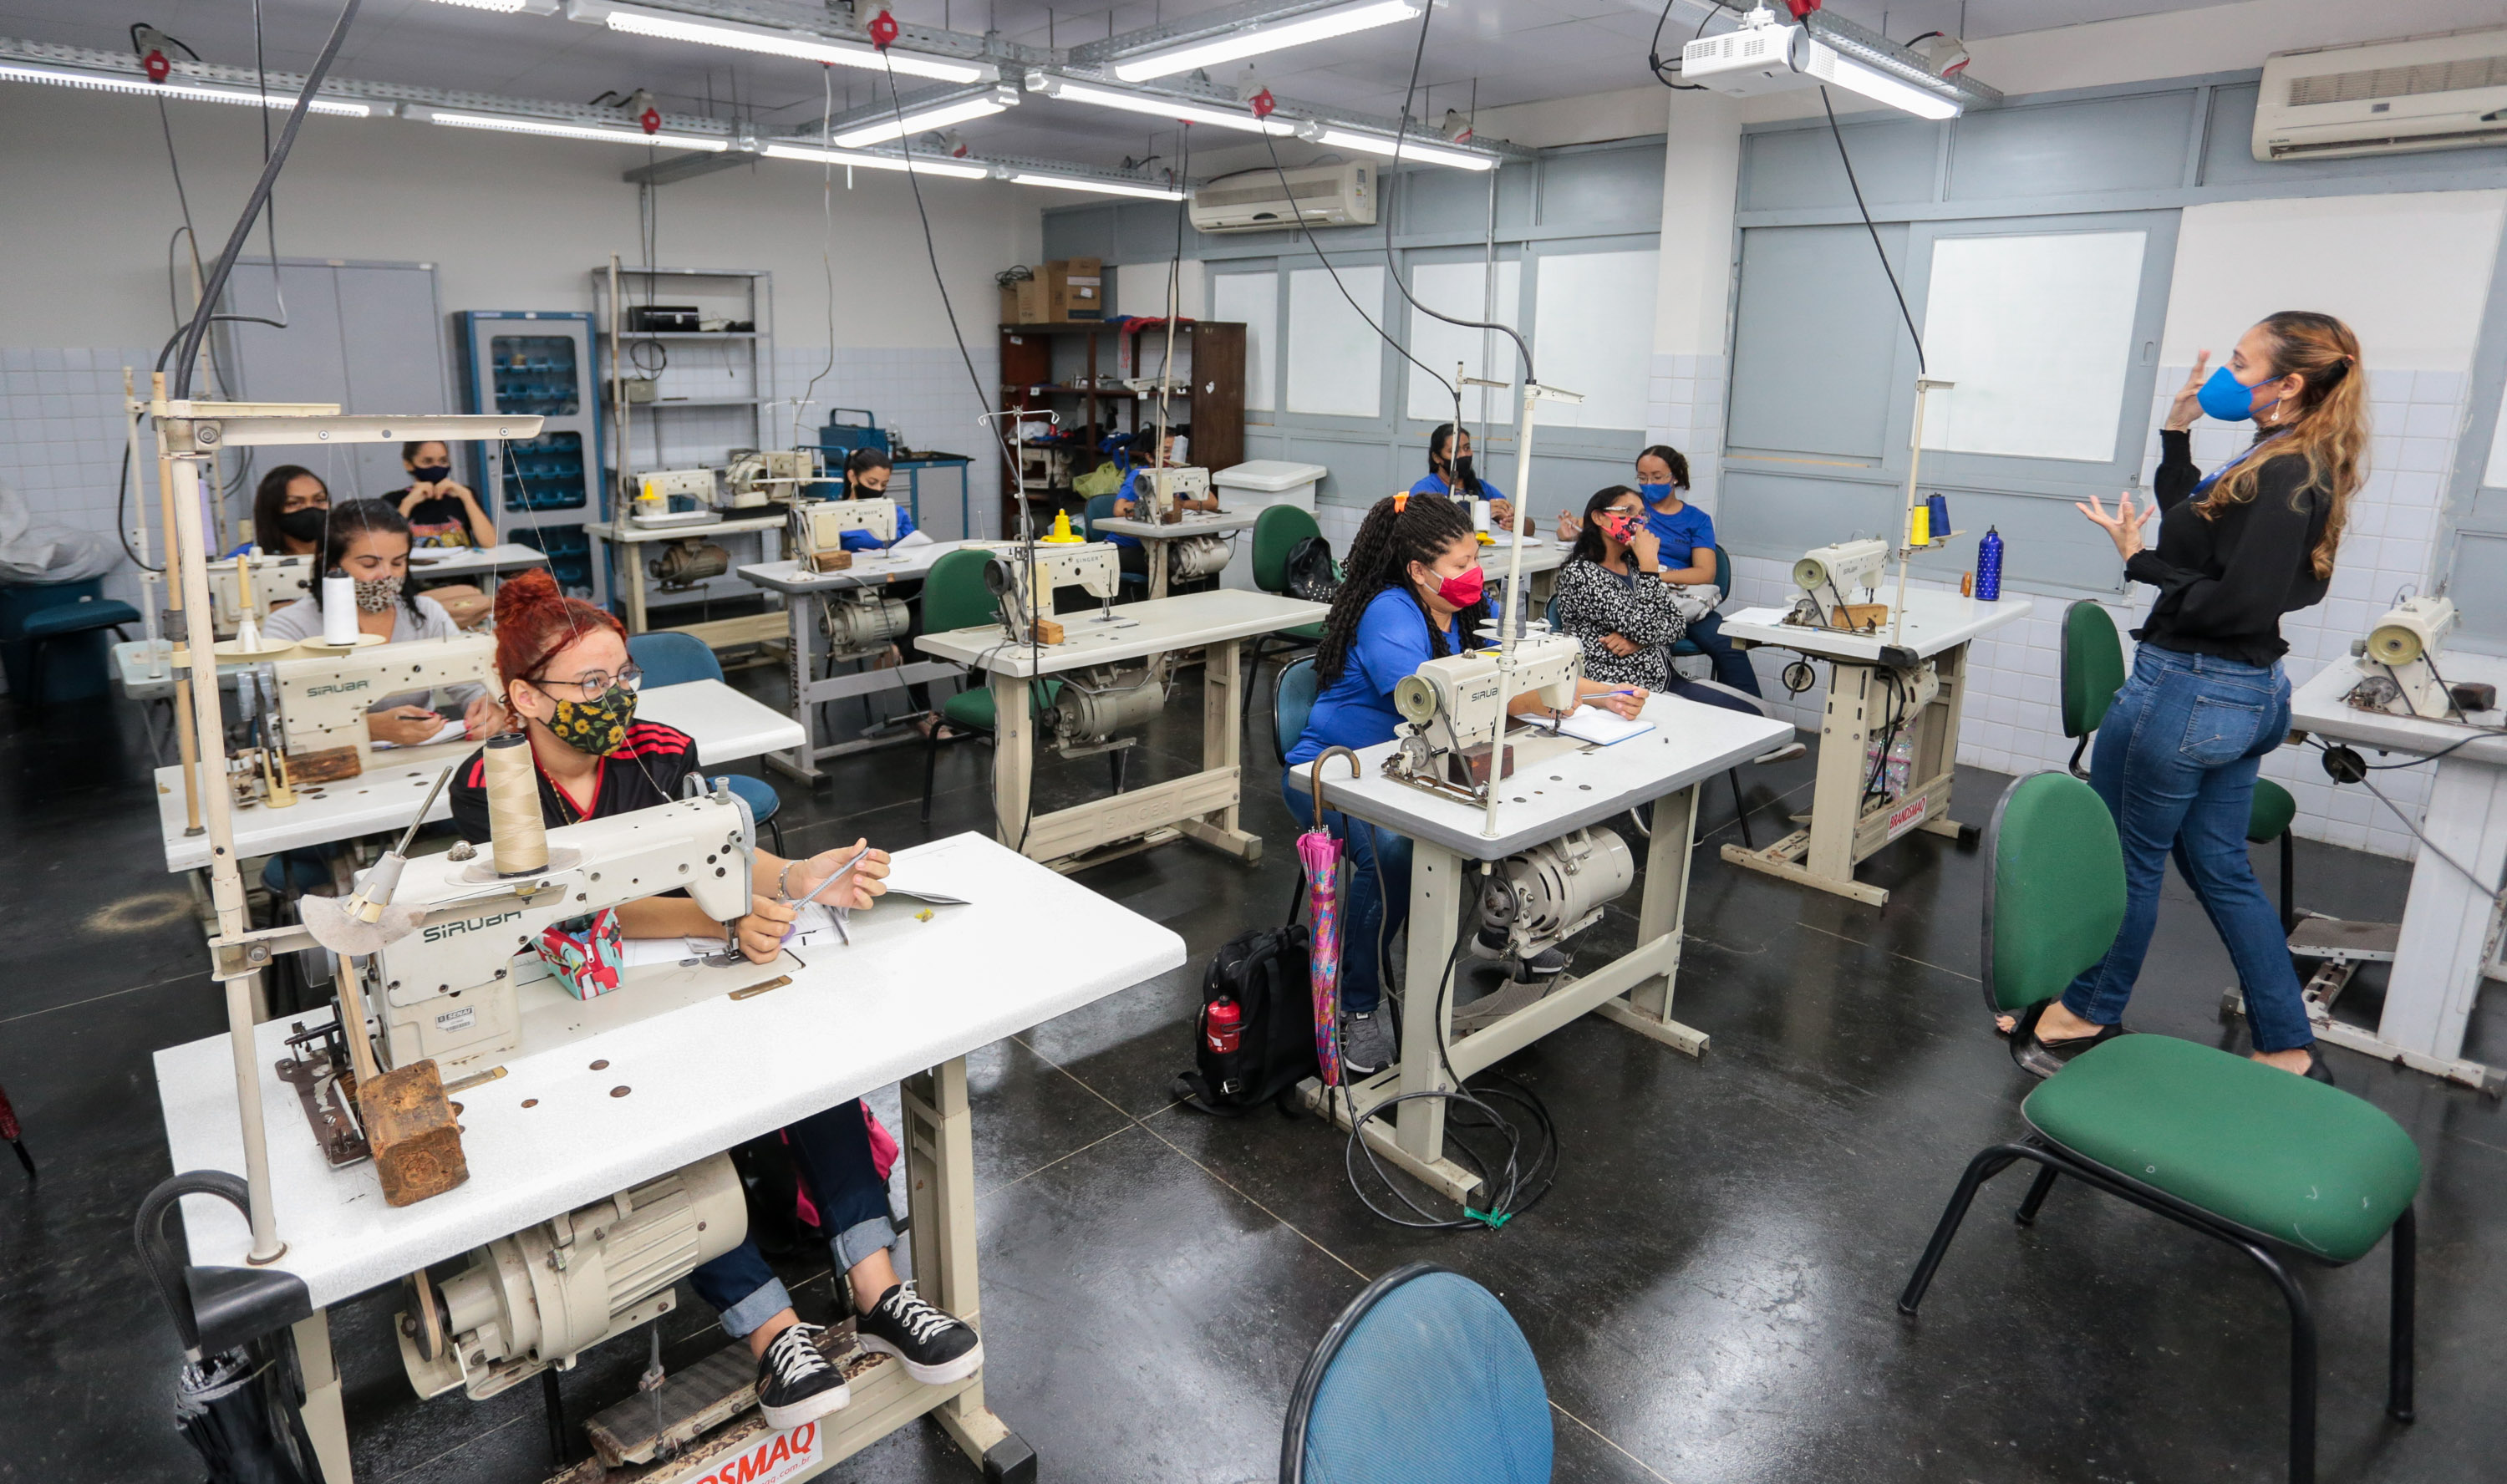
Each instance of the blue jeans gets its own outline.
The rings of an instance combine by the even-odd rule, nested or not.
[[[1720,613],[1711,612],[1687,627],[1686,634],[1713,663],[1715,680],[1754,696],[1762,695],[1755,670],[1749,659],[1721,634]]]
[[[1723,708],[1731,709],[1753,715],[1765,715],[1762,708],[1751,706],[1735,697],[1707,685],[1686,679],[1674,671],[1667,671],[1663,692],[1674,697]]]
[[[855,1100],[791,1124],[784,1130],[799,1175],[818,1209],[821,1228],[827,1231],[839,1275],[896,1241],[887,1191],[873,1161],[862,1103]],[[702,1299],[717,1311],[726,1333],[740,1339],[792,1304],[790,1296],[750,1237],[740,1246],[693,1270],[689,1281]]]
[[[1406,920],[1413,848],[1409,838],[1352,819],[1337,811],[1326,811],[1325,825],[1342,840],[1349,866],[1347,893],[1339,913],[1343,946],[1340,993],[1343,1009],[1350,1014],[1372,1014],[1379,1004],[1382,987],[1377,959],[1378,936],[1388,947]],[[1289,810],[1304,828],[1313,828],[1314,807],[1311,795],[1290,786],[1284,776],[1282,791]]]
[[[2217,658],[2177,653],[2146,642],[2096,734],[2090,782],[2115,816],[2121,837],[2126,884],[2126,912],[2115,941],[2097,966],[2073,982],[2062,996],[2065,1007],[2090,1023],[2120,1023],[2153,935],[2166,861],[2171,854],[2230,952],[2244,995],[2254,1047],[2267,1052],[2305,1048],[2314,1040],[2277,911],[2267,899],[2250,864],[2246,832],[2260,759],[2282,742],[2290,722],[2290,685],[2279,665],[2260,668]]]

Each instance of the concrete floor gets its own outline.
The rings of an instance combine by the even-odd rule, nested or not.
[[[1558,1184],[1539,1210],[1496,1232],[1410,1234],[1370,1218],[1344,1182],[1341,1139],[1315,1121],[1206,1119],[1172,1104],[1203,957],[1237,930],[1276,921],[1292,888],[1292,825],[1275,794],[1267,740],[1254,743],[1247,821],[1270,846],[1257,870],[1181,844],[1092,870],[1082,881],[1186,937],[1194,963],[973,1056],[991,1404],[1039,1451],[1045,1479],[1229,1483],[1272,1477],[1286,1394],[1312,1342],[1369,1277],[1413,1258],[1452,1265],[1498,1292],[1527,1331],[1554,1401],[1558,1479],[1617,1481],[2265,1480],[2283,1476],[2286,1326],[2275,1295],[2240,1256],[2153,1216],[2067,1183],[2032,1231],[2000,1219],[2021,1192],[2016,1176],[1987,1192],[1915,1323],[1891,1303],[1967,1157],[2016,1133],[2027,1082],[1987,1029],[1977,987],[1980,855],[1928,836],[1902,842],[1866,871],[1895,895],[1878,911],[1726,866],[1712,848],[1734,838],[1729,791],[1709,790],[1678,1013],[1714,1037],[1702,1062],[1589,1019],[1517,1056],[1504,1068],[1545,1098],[1565,1144]],[[184,889],[161,872],[137,711],[106,704],[0,714],[0,819],[17,846],[0,887],[15,971],[0,977],[0,1072],[45,1173],[32,1187],[0,1160],[0,1478],[195,1479],[200,1474],[167,1419],[178,1350],[131,1253],[130,1213],[167,1167],[148,1054],[224,1029]],[[2322,1478],[2402,1480],[2494,1478],[2506,1451],[2507,1130],[2497,1107],[2467,1092],[2332,1050],[2342,1083],[2392,1112],[2422,1149],[2419,1419],[2408,1429],[2381,1418],[2385,1257],[2305,1276],[2323,1328]],[[528,1484],[550,1471],[536,1386],[483,1402],[414,1400],[388,1339],[394,1289],[333,1310],[361,1482]],[[785,833],[796,852],[867,836],[893,847],[990,825],[983,744],[945,751],[933,822],[919,824],[920,753],[911,747],[844,760],[815,795],[783,782]],[[2173,878],[2133,1024],[2240,1050],[2243,1031],[2216,1019],[2227,956]],[[2301,843],[2300,903],[2354,917],[2398,916],[2408,875],[2402,863]],[[911,1427],[831,1475],[878,1482],[977,1478],[935,1430]],[[563,1384],[577,1418],[629,1394],[644,1359],[640,1337],[590,1356]],[[1135,783],[1189,771],[1199,752],[1190,682],[1133,767]],[[1809,760],[1744,773],[1761,841],[1808,797]],[[664,1321],[670,1361],[684,1365],[724,1342],[693,1300]],[[1040,808],[1102,792],[1102,762],[1049,764]],[[1981,822],[2005,778],[1962,769],[1958,816]],[[824,1260],[789,1267],[806,1314],[830,1304]],[[1595,959],[1626,944],[1634,920],[1616,910],[1585,946]],[[2496,995],[2470,1049],[2507,1056]],[[781,679],[755,670],[738,681],[774,700]]]

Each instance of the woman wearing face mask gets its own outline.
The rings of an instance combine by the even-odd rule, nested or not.
[[[1411,494],[1439,494],[1458,501],[1476,498],[1490,500],[1490,525],[1493,531],[1503,531],[1516,519],[1511,503],[1494,484],[1479,476],[1473,464],[1472,444],[1469,431],[1444,422],[1432,431],[1428,452],[1429,473],[1409,489]]]
[[[410,592],[407,585],[411,537],[407,522],[382,501],[363,500],[344,503],[329,511],[327,543],[319,565],[324,573],[339,571],[353,579],[359,631],[393,643],[459,636],[460,632],[444,608],[432,598]],[[419,745],[433,741],[446,719],[429,706],[430,692],[417,691],[383,697],[368,712],[367,725],[372,740],[398,745]],[[287,640],[319,640],[324,626],[318,600],[305,600],[277,610],[264,627],[265,634]],[[461,705],[468,736],[485,737],[500,724],[500,714],[483,686],[465,685],[445,688],[446,703]]]
[[[2229,950],[2245,997],[2255,1060],[2328,1082],[2278,919],[2252,873],[2245,834],[2260,759],[2283,742],[2291,714],[2280,617],[2323,600],[2368,443],[2366,378],[2355,335],[2338,319],[2319,313],[2284,310],[2252,327],[2207,380],[2202,351],[2163,424],[2153,508],[2137,512],[2127,491],[2111,517],[2099,500],[2079,507],[2111,536],[2131,580],[2158,588],[2128,677],[2096,734],[2090,782],[2117,818],[2128,887],[2125,919],[2105,958],[2056,998],[2027,1007],[2011,1027],[2014,1058],[2038,1076],[2050,1075],[2080,1051],[2117,1035],[2152,935],[2166,861],[2172,853]],[[2203,476],[2192,463],[2188,428],[2198,415],[2258,424],[2254,443],[2229,463]],[[2145,526],[2162,516],[2156,548],[2145,546]]]
[[[549,573],[531,569],[501,584],[495,603],[498,673],[513,712],[528,737],[544,822],[552,828],[649,809],[681,797],[699,760],[686,733],[633,717],[639,679],[615,616],[559,592]],[[926,1303],[899,1282],[889,1252],[897,1236],[872,1155],[862,1106],[856,1100],[803,1119],[783,1130],[797,1168],[829,1233],[836,1269],[846,1274],[864,1345],[899,1358],[915,1381],[940,1385],[971,1375],[982,1363],[981,1346],[970,1326]],[[815,1348],[818,1328],[799,1322],[787,1292],[751,1239],[693,1271],[689,1281],[758,1360],[757,1391],[767,1424],[783,1430],[838,1410],[851,1400],[845,1378]],[[851,882],[839,882],[818,899],[866,910],[884,890],[889,856],[858,842],[801,861],[753,851],[751,912],[733,923],[742,955],[759,964],[776,961],[799,901],[857,855]],[[682,892],[644,898],[616,909],[621,933],[631,938],[720,937],[725,929]],[[459,767],[451,792],[454,820],[465,839],[482,846],[491,840],[483,750]]]
[[[472,490],[454,480],[449,446],[437,441],[404,443],[401,457],[413,484],[384,495],[410,524],[417,545],[429,548],[490,547],[498,544],[494,526]]]
[[[1432,493],[1396,495],[1377,501],[1360,527],[1344,566],[1346,580],[1331,604],[1316,658],[1319,693],[1305,728],[1287,759],[1292,772],[1334,745],[1360,749],[1393,740],[1400,719],[1392,700],[1395,686],[1431,658],[1459,653],[1489,616],[1476,541],[1468,512],[1451,500]],[[1350,1017],[1343,1058],[1354,1075],[1366,1075],[1390,1064],[1396,1047],[1391,1030],[1376,1014],[1382,988],[1374,947],[1397,932],[1406,912],[1411,846],[1405,838],[1331,812],[1326,826],[1348,840],[1353,875],[1347,909],[1342,996]],[[1579,697],[1631,718],[1643,707],[1647,692],[1585,679],[1579,684]],[[1283,799],[1301,824],[1313,824],[1313,800],[1283,778]],[[1510,715],[1549,714],[1535,692],[1512,698]]]
[[[324,520],[331,499],[321,478],[302,466],[282,465],[267,473],[256,488],[253,517],[254,540],[251,544],[272,555],[310,555],[317,551],[322,539]]]
[[[842,464],[842,499],[885,498],[894,471],[891,456],[884,451],[864,448],[850,452]],[[909,626],[903,637],[876,660],[874,669],[895,669],[922,631],[921,581],[890,584],[885,594],[908,604]],[[917,728],[926,737],[936,735],[945,740],[953,734],[940,726],[931,708],[926,685],[919,682],[906,686],[918,713]],[[890,545],[871,531],[855,529],[842,533],[842,548],[849,551],[878,551]],[[896,505],[896,539],[900,541],[917,530],[907,504]]]
[[[1637,489],[1645,500],[1645,518],[1659,545],[1663,568],[1662,581],[1674,588],[1687,625],[1687,635],[1711,661],[1716,681],[1754,698],[1763,694],[1751,662],[1721,634],[1720,616],[1713,606],[1726,597],[1717,586],[1716,540],[1712,517],[1685,499],[1690,474],[1685,454],[1666,445],[1645,448],[1636,460]],[[1576,541],[1581,522],[1573,512],[1561,511],[1557,534],[1562,541]]]

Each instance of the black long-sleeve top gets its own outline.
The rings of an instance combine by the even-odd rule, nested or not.
[[[1580,641],[1585,675],[1594,680],[1660,689],[1666,684],[1669,646],[1684,636],[1687,629],[1672,589],[1655,574],[1614,572],[1597,561],[1580,558],[1568,561],[1557,571],[1554,599],[1560,632]],[[1638,646],[1629,656],[1614,655],[1601,640],[1615,633]]]
[[[2178,652],[2214,656],[2260,667],[2271,666],[2289,648],[2277,630],[2280,615],[2321,602],[2330,584],[2312,572],[2312,553],[2322,537],[2331,504],[2330,491],[2309,479],[2307,460],[2297,454],[2263,455],[2249,500],[2220,507],[2206,520],[2188,500],[2201,476],[2191,459],[2188,432],[2162,430],[2162,457],[2154,485],[2161,511],[2158,545],[2132,556],[2125,568],[2129,579],[2158,587],[2160,596],[2136,638]]]

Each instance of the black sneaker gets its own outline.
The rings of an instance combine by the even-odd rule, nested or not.
[[[866,1349],[897,1357],[915,1382],[943,1385],[973,1375],[983,1362],[980,1339],[968,1324],[923,1300],[910,1285],[900,1283],[888,1289],[871,1309],[856,1321],[856,1335]]]
[[[1377,1012],[1352,1013],[1347,1019],[1342,1047],[1343,1069],[1351,1078],[1362,1078],[1376,1074],[1392,1064],[1398,1054],[1398,1046],[1391,1025]]]
[[[840,1370],[818,1350],[818,1340],[824,1331],[820,1326],[795,1322],[777,1335],[759,1360],[756,1388],[760,1411],[769,1426],[781,1431],[846,1407],[851,1399],[849,1386]]]

